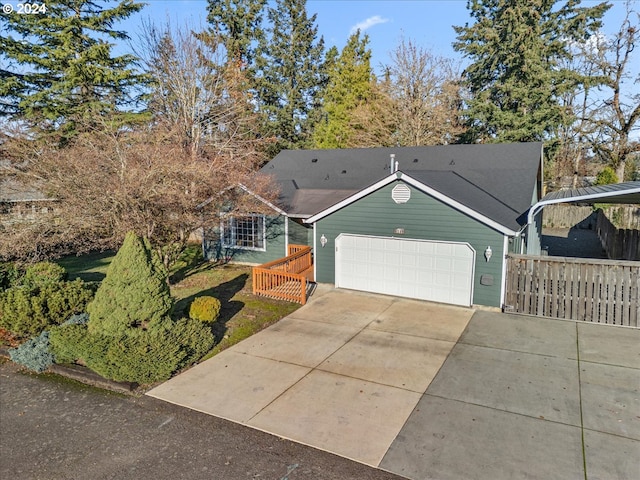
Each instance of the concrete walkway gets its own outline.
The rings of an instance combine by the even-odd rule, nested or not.
[[[148,392],[151,396],[265,431],[373,466],[378,465],[440,368],[473,314],[471,309],[438,305],[419,301],[331,289],[327,292],[318,291],[309,303],[278,323]]]
[[[149,395],[303,443],[413,479],[510,479],[514,478],[611,479],[640,479],[640,330],[495,313],[355,292],[333,290],[317,292],[312,301],[275,325],[150,391]]]

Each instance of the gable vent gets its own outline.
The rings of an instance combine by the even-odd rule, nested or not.
[[[411,191],[407,185],[401,183],[395,186],[392,191],[392,198],[396,204],[400,204],[407,203],[411,195]]]

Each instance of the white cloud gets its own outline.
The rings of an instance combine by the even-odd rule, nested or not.
[[[388,23],[389,19],[381,17],[380,15],[375,15],[364,20],[358,23],[351,28],[350,34],[354,34],[355,32],[359,30],[362,32],[378,24]]]

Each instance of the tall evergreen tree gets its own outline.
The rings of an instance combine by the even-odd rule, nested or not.
[[[359,31],[350,36],[347,43],[339,55],[335,46],[328,51],[326,59],[326,70],[328,77],[328,81],[322,95],[322,118],[314,130],[313,141],[315,148],[344,148],[352,146],[353,131],[350,127],[351,115],[357,107],[371,98],[373,74],[370,63],[371,51],[368,47],[369,37],[365,35],[361,37]]]
[[[113,41],[128,39],[125,32],[114,29],[116,23],[141,10],[143,4],[128,0],[122,0],[110,9],[102,1],[80,0],[52,0],[44,3],[47,12],[32,14],[0,14],[0,30],[4,32],[0,38],[0,115],[48,130],[57,130],[64,136],[73,136],[79,123],[86,123],[89,118],[108,113],[118,113],[123,115],[132,100],[129,92],[145,78],[134,71],[135,58],[131,55],[112,56]]]
[[[253,65],[255,49],[263,34],[261,25],[265,7],[266,0],[208,0],[208,21],[211,25],[212,32],[222,38],[227,54],[228,61],[232,61],[243,67],[249,67]]]
[[[277,150],[284,148],[296,148],[305,146],[312,129],[310,114],[313,108],[317,107],[318,97],[324,81],[323,66],[324,42],[322,38],[317,39],[316,14],[308,18],[306,10],[306,0],[276,0],[276,7],[268,9],[269,26],[266,31],[268,36],[261,41],[257,63],[258,72],[257,89],[261,109],[266,118],[267,134],[278,139]]]
[[[172,312],[173,304],[168,287],[166,270],[146,239],[139,237],[134,232],[128,232],[122,246],[109,266],[106,276],[97,291],[94,299],[88,307],[90,318],[88,325],[90,332],[98,332],[108,335],[120,335],[132,328],[145,328],[152,324],[160,322]]]
[[[467,141],[534,141],[547,139],[560,123],[570,121],[558,100],[566,92],[576,88],[583,81],[578,73],[562,68],[560,60],[570,57],[569,41],[587,38],[599,28],[601,18],[609,7],[605,2],[593,7],[579,7],[580,0],[568,0],[558,6],[556,0],[470,0],[467,5],[474,22],[463,27],[454,27],[458,37],[453,47],[472,61],[464,74],[471,94],[467,112],[469,127]]]

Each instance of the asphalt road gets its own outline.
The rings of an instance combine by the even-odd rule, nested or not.
[[[53,375],[33,375],[21,372],[13,363],[0,359],[0,478],[13,480],[40,479],[52,480],[151,479],[155,480],[172,479],[208,480],[217,479],[329,480],[333,479],[388,480],[402,478],[339,457],[220,419],[169,404],[150,397],[129,397],[93,388]]]

